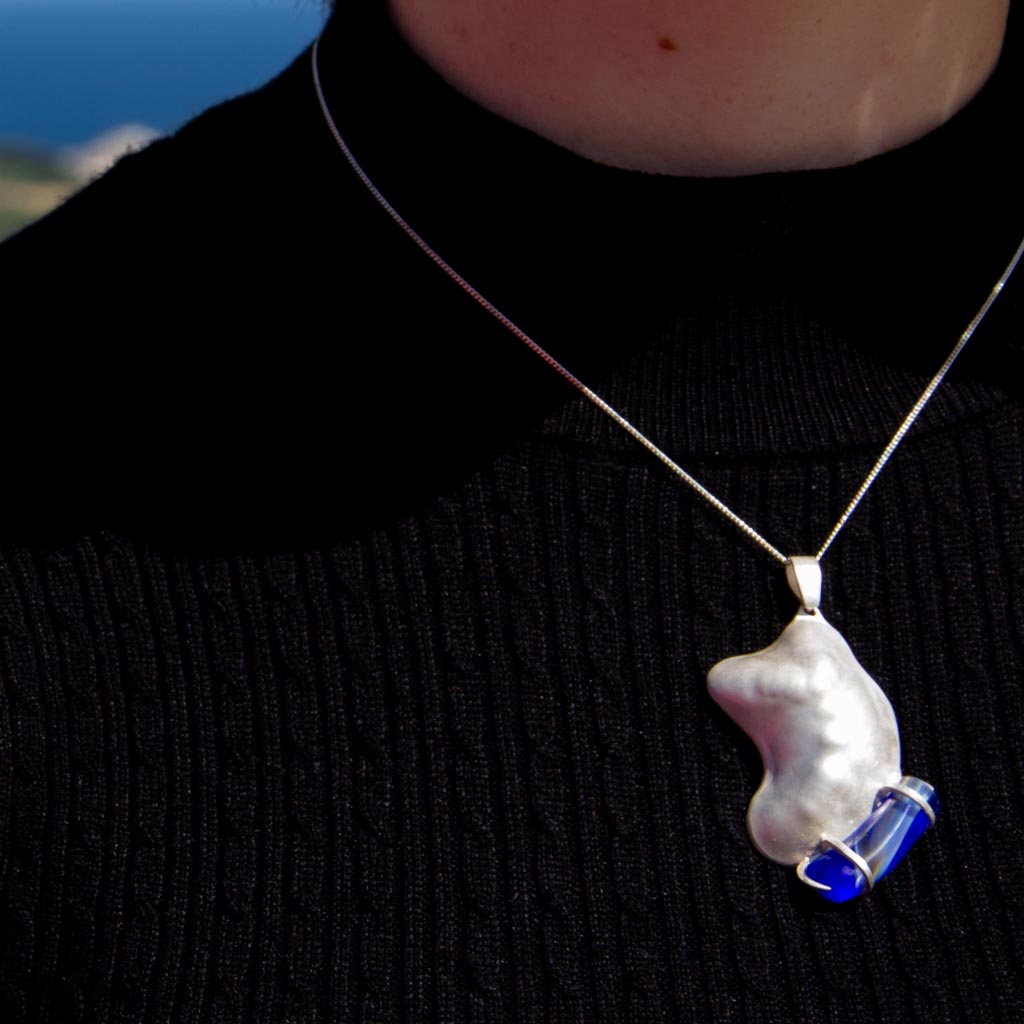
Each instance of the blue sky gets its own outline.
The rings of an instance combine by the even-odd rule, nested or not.
[[[318,0],[0,0],[0,141],[52,147],[80,143],[119,123],[142,123],[162,131],[172,130],[210,104],[259,85],[288,64],[314,37],[322,23]]]

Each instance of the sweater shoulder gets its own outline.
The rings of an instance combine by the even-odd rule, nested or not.
[[[0,245],[0,264],[6,280],[29,283],[40,276],[70,288],[82,280],[94,286],[97,275],[118,276],[134,281],[159,268],[173,268],[187,251],[192,262],[227,254],[232,248],[235,261],[254,251],[251,243],[259,238],[262,252],[273,247],[273,238],[285,230],[287,203],[276,201],[283,193],[301,195],[301,168],[312,163],[302,155],[317,139],[310,126],[315,114],[315,96],[306,76],[307,54],[302,54],[286,69],[261,88],[211,106],[174,133],[122,157],[109,171],[85,185],[57,208]]]

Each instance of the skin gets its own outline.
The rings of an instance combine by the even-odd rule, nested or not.
[[[627,169],[682,175],[733,175],[847,165],[908,143],[942,124],[976,94],[997,62],[1006,23],[1008,0],[767,0],[388,0],[392,21],[415,51],[453,85],[484,107],[588,158]]]

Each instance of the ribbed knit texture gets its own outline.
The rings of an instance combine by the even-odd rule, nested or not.
[[[539,439],[401,527],[325,552],[192,561],[105,533],[47,556],[9,550],[2,563],[5,843],[1,972],[7,1020],[898,1020],[1013,1019],[1022,1001],[1019,864],[1021,735],[1020,520],[1005,514],[1023,499],[1019,475],[980,500],[958,492],[967,449],[1022,451],[1018,417],[1001,416],[908,446],[858,534],[832,566],[834,619],[867,666],[882,666],[911,765],[947,798],[940,826],[883,887],[852,911],[823,909],[782,870],[755,857],[743,832],[743,808],[757,775],[754,758],[706,698],[700,678],[714,659],[770,641],[748,609],[772,602],[745,552],[721,550],[716,524],[640,459]],[[908,565],[921,494],[945,523]],[[838,501],[842,494],[813,463],[806,474],[823,482],[814,497]],[[972,480],[997,476],[994,456],[972,457]],[[736,484],[738,499],[767,491],[762,480]],[[857,591],[842,586],[850,562]]]
[[[36,468],[68,501],[63,530],[15,531],[0,551],[0,1018],[4,1023],[227,1022],[714,1022],[1015,1021],[1024,1017],[1024,694],[1024,433],[1019,380],[1024,288],[1017,279],[976,341],[980,350],[939,393],[825,560],[825,612],[890,697],[900,721],[906,771],[933,782],[945,803],[937,825],[871,897],[831,908],[749,845],[743,814],[762,772],[755,749],[709,699],[703,677],[717,659],[766,646],[794,612],[778,568],[588,403],[560,388],[387,228],[351,181],[335,209],[325,182],[346,180],[339,154],[318,135],[306,55],[262,93],[235,101],[118,169],[50,219],[0,249],[3,273],[37,303],[19,325],[77,323],[37,282],[50,270],[56,297],[87,303],[110,277],[148,288],[110,329],[109,351],[70,353],[17,383],[39,404],[28,434],[62,438]],[[653,257],[669,280],[685,265],[700,287],[664,286],[640,243],[606,271],[591,305],[564,304],[586,286],[594,236],[560,237],[537,260],[578,259],[543,296],[522,285],[537,268],[505,281],[506,298],[531,325],[578,322],[582,335],[550,334],[582,376],[785,551],[806,552],[827,533],[885,440],[982,298],[1024,227],[1017,193],[997,197],[1006,220],[972,214],[993,199],[978,185],[1015,167],[961,166],[962,145],[1021,95],[1005,64],[998,88],[931,139],[851,171],[731,183],[701,229],[701,252]],[[432,179],[504,145],[518,173],[616,179],[517,131],[487,118],[489,128],[409,181],[407,200],[456,252],[506,206],[467,206],[444,227]],[[952,282],[917,305],[887,278],[894,243],[878,240],[906,183],[934,165],[974,177],[950,199],[946,229],[980,237],[934,254],[935,236],[906,240],[909,280],[942,263]],[[422,72],[376,16],[332,24],[334,61],[355,78],[375,75],[433,111],[439,134],[476,116],[440,85],[418,92]],[[146,487],[196,512],[187,522],[76,529],[78,478],[129,498]],[[611,239],[626,244],[633,201],[656,208],[677,183],[627,178],[607,214]],[[281,195],[304,179],[325,217],[296,226]],[[478,267],[500,292],[505,235],[483,231]],[[252,249],[250,197],[269,191],[265,248]],[[226,155],[262,143],[270,165],[245,177]],[[872,195],[884,208],[860,235],[836,233]],[[113,240],[94,267],[60,268],[97,240],[100,224]],[[227,474],[241,506],[236,537],[218,518]],[[387,268],[386,289],[365,292],[357,263]],[[73,415],[79,359],[93,416]],[[349,259],[332,292],[316,274],[334,258]],[[182,176],[206,172],[213,195],[183,192]],[[716,242],[715,222],[738,203],[734,235]],[[267,144],[293,130],[310,134],[306,150]],[[323,383],[311,337],[338,360]],[[645,325],[627,345],[618,333],[633,308]],[[255,345],[264,324],[275,349],[263,368]],[[40,494],[11,468],[11,496]],[[208,237],[178,265],[181,238]],[[287,525],[262,512],[278,502],[292,509]],[[905,216],[928,221],[926,199]]]

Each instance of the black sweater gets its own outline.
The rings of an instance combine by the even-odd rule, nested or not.
[[[708,698],[703,677],[717,659],[768,644],[794,611],[779,568],[457,289],[391,224],[348,169],[316,106],[307,53],[265,88],[215,108],[116,169],[0,249],[8,361],[0,395],[8,530],[0,555],[0,1021],[48,1021],[794,1021],[1019,1020],[1023,1014],[1024,546],[1021,374],[1024,276],[1009,288],[825,560],[825,611],[891,698],[902,726],[904,769],[935,784],[945,803],[937,825],[872,896],[832,908],[749,847],[743,813],[762,771],[754,748]],[[588,162],[474,107],[417,61],[378,11],[344,11],[328,27],[322,59],[328,96],[343,132],[380,187],[423,235],[489,298],[788,554],[817,546],[1024,236],[1020,27],[1012,24],[1001,66],[980,96],[942,128],[908,147],[845,169],[722,180],[658,178]]]

